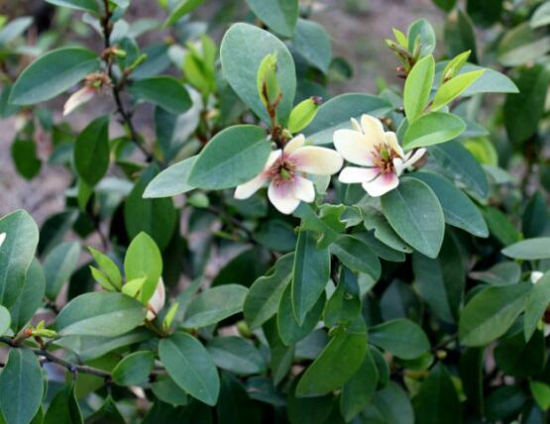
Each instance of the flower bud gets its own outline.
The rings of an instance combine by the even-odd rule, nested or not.
[[[268,54],[262,61],[258,70],[257,77],[257,83],[258,93],[265,106],[269,106],[276,107],[282,93],[278,83],[276,72],[277,70],[277,58],[275,54]]]
[[[300,103],[292,110],[290,115],[288,124],[288,128],[291,133],[296,133],[307,127],[312,121],[315,117],[318,109],[322,101],[319,97],[312,97],[305,100]]]
[[[166,298],[165,293],[165,288],[164,283],[162,277],[158,281],[157,287],[153,295],[149,301],[148,306],[148,310],[146,318],[149,321],[153,321],[164,306]]]

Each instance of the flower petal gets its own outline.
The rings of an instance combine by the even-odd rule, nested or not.
[[[423,157],[426,152],[426,148],[421,148],[417,150],[411,155],[413,156],[408,157],[406,161],[405,161],[403,165],[404,169],[409,169],[417,162]]]
[[[315,200],[315,188],[313,182],[304,177],[297,176],[292,182],[293,193],[294,197],[305,202],[310,203]]]
[[[280,149],[278,149],[271,152],[265,165],[264,166],[264,170],[268,170],[282,155],[282,150]]]
[[[366,137],[370,145],[375,146],[379,145],[385,142],[385,135],[383,126],[380,120],[372,116],[364,114],[361,118],[361,126]]]
[[[300,148],[305,144],[305,137],[303,134],[299,134],[293,138],[285,145],[284,149],[284,153],[290,155]]]
[[[268,174],[264,171],[257,176],[251,180],[243,184],[237,186],[234,194],[234,198],[242,200],[242,199],[246,199],[250,197],[260,189],[268,179]]]
[[[294,197],[294,190],[292,185],[290,182],[286,183],[282,183],[277,184],[273,181],[269,184],[268,193],[268,197],[271,202],[281,213],[289,215],[293,213],[300,204],[300,199]]]
[[[164,306],[165,302],[165,286],[162,277],[158,281],[157,287],[153,295],[150,299],[148,303],[148,310],[146,318],[149,321],[153,321]]]
[[[399,184],[399,180],[398,176],[394,173],[384,173],[386,174],[381,174],[373,180],[362,184],[363,187],[368,194],[373,197],[377,197],[381,196],[397,187]]]
[[[366,137],[360,132],[347,129],[342,129],[334,132],[333,139],[334,144],[337,150],[347,161],[357,165],[370,166],[372,165],[372,155],[370,145],[366,140]]]
[[[0,247],[1,247],[5,240],[7,236],[7,234],[5,233],[0,233]]]
[[[405,156],[404,155],[404,152],[401,146],[399,145],[397,137],[395,133],[391,132],[387,131],[389,132],[385,132],[385,141],[387,146],[388,146],[401,157]]]
[[[354,118],[351,118],[351,121],[353,129],[358,132],[363,133],[363,130],[361,126],[358,121]]]
[[[71,95],[65,103],[64,108],[63,115],[66,116],[72,112],[77,108],[87,102],[93,98],[96,92],[93,88],[89,87],[84,87]]]
[[[351,167],[347,166],[349,167],[345,167],[339,175],[339,179],[341,182],[346,184],[361,183],[367,182],[372,180],[378,176],[380,172],[378,168],[367,168]]]
[[[298,171],[318,175],[331,175],[337,173],[342,168],[343,162],[343,158],[339,153],[332,149],[314,146],[306,146],[298,149],[291,155],[289,156],[289,160],[293,161],[296,165]]]

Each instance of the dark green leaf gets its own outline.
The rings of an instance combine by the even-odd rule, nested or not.
[[[39,174],[42,164],[37,154],[37,150],[35,142],[32,140],[24,140],[16,139],[12,145],[11,151],[12,157],[18,173],[29,181]]]
[[[82,415],[75,394],[74,386],[72,384],[63,388],[58,392],[51,402],[44,419],[44,424],[82,424],[83,422]]]
[[[525,307],[524,328],[525,340],[530,340],[540,320],[544,315],[547,308],[550,303],[550,272],[546,272],[536,283],[534,288],[528,296]]]
[[[265,361],[259,351],[249,342],[239,337],[231,336],[229,337],[217,337],[212,339],[207,345],[207,349],[211,356],[213,361],[218,367],[234,373],[240,375],[259,374],[264,372],[266,367]]]
[[[164,170],[153,179],[147,186],[143,194],[143,198],[156,198],[169,197],[185,193],[194,189],[194,187],[188,184],[187,180],[192,167],[197,157],[193,156],[182,161]]]
[[[109,134],[109,116],[103,116],[92,121],[77,137],[74,149],[74,155],[75,165],[78,175],[91,187],[95,186],[103,177],[108,170],[110,157]]]
[[[323,26],[311,20],[299,19],[296,29],[296,33],[292,41],[292,47],[313,66],[320,70],[325,74],[327,74],[332,58],[332,48],[329,36]],[[290,0],[294,2],[297,0]]]
[[[113,370],[111,375],[114,383],[123,386],[131,386],[143,384],[148,382],[150,374],[154,365],[154,353],[147,351],[138,351],[130,354],[122,359]]]
[[[286,37],[292,37],[297,23],[299,12],[299,5],[298,0],[277,0],[266,2],[262,0],[246,0],[249,6],[256,16],[275,32]]]
[[[419,357],[430,349],[430,344],[428,339],[422,328],[413,322],[407,319],[396,319],[371,328],[369,332],[370,342],[402,359],[414,359]]]
[[[46,296],[51,300],[55,300],[64,284],[68,282],[77,265],[80,254],[80,245],[76,242],[65,242],[52,249],[45,258],[43,266],[44,275],[46,280]]]
[[[176,78],[168,76],[160,76],[142,79],[132,82],[129,88],[129,92],[137,98],[157,105],[169,112],[177,115],[183,113],[192,107],[192,102],[188,92],[185,88]]]
[[[170,26],[176,23],[176,22],[187,14],[191,12],[202,4],[203,4],[205,0],[180,0],[177,4],[173,9],[170,15],[164,24],[164,28]]]
[[[94,0],[45,0],[49,3],[59,6],[67,7],[67,8],[89,12],[93,14],[98,14],[98,3]]]
[[[507,247],[501,251],[502,253],[507,256],[515,259],[530,260],[550,259],[550,237],[540,237],[520,241]]]

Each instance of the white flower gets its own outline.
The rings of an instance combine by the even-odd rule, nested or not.
[[[1,247],[5,240],[7,236],[7,234],[5,233],[0,233],[0,247]]]
[[[399,176],[406,170],[410,169],[427,151],[423,148],[405,153],[399,144],[395,132],[385,132],[381,121],[369,115],[362,115],[360,124],[352,117],[353,130],[343,129],[335,131],[333,138],[334,144],[337,150],[347,161],[360,167],[348,166],[343,169],[339,176],[340,181],[347,184],[356,183],[361,183],[366,192],[373,197],[381,196],[397,187],[399,183]]]
[[[162,277],[158,281],[157,287],[153,295],[150,299],[148,303],[147,314],[146,318],[149,322],[155,319],[164,306],[166,298],[165,290],[165,286]]]
[[[314,146],[304,146],[305,137],[300,134],[288,142],[283,150],[279,149],[271,152],[262,172],[253,179],[237,187],[234,196],[238,199],[245,199],[250,197],[267,182],[269,182],[268,197],[272,204],[283,214],[292,214],[302,201],[310,203],[314,201],[315,195],[315,190],[313,182],[306,178],[306,174],[323,175],[331,175],[337,173],[343,165],[343,160],[339,153],[331,149]]]
[[[530,280],[532,284],[535,284],[543,277],[544,273],[539,271],[532,271],[530,275]]]
[[[77,108],[85,103],[89,101],[94,97],[97,91],[94,87],[87,86],[72,94],[67,101],[64,106],[63,116],[66,116],[72,112]]]

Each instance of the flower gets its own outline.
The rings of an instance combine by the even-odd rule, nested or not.
[[[288,142],[283,149],[272,151],[261,173],[251,180],[237,187],[234,195],[235,199],[245,199],[250,197],[269,181],[268,197],[272,204],[283,214],[292,214],[302,201],[310,203],[314,201],[315,195],[315,190],[313,182],[306,178],[306,174],[321,175],[332,175],[338,172],[343,164],[343,159],[339,153],[331,149],[314,146],[305,146],[305,136],[300,134]]]
[[[399,176],[406,170],[410,169],[427,151],[423,148],[405,153],[399,144],[395,132],[385,132],[381,121],[369,115],[362,115],[360,125],[353,117],[351,121],[354,129],[343,129],[335,131],[333,138],[334,144],[337,150],[347,161],[360,167],[348,166],[343,169],[339,176],[340,181],[347,184],[360,183],[368,194],[373,197],[381,196],[397,187],[399,183]]]
[[[67,101],[64,106],[63,116],[66,116],[74,111],[75,109],[91,100],[97,92],[95,88],[87,86],[72,94]]]
[[[150,299],[148,303],[146,319],[149,321],[151,321],[155,319],[164,306],[166,298],[165,291],[165,286],[162,277],[161,277],[158,282],[156,289],[153,295]]]
[[[7,234],[5,233],[0,233],[0,247],[1,247],[5,240],[7,236]]]

